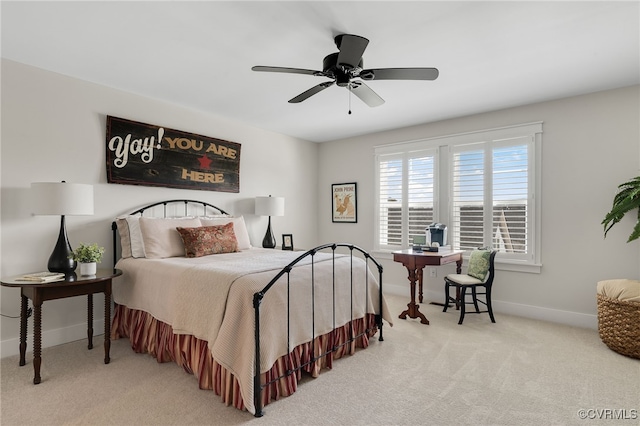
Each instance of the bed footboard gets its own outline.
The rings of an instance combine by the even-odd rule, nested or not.
[[[319,246],[304,253],[284,268],[260,291],[255,293],[253,297],[253,304],[255,315],[255,359],[254,394],[255,416],[260,418],[263,414],[263,402],[261,396],[261,391],[272,383],[296,373],[307,366],[353,342],[365,334],[370,334],[377,328],[379,335],[379,341],[384,341],[382,330],[383,324],[382,317],[383,307],[382,276],[383,268],[369,253],[354,245],[341,243],[334,243]],[[310,359],[292,369],[287,369],[283,375],[270,378],[267,383],[261,383],[260,349],[260,310],[262,301],[266,294],[283,275],[289,287],[290,283],[289,275],[293,273],[295,265],[311,257],[311,290],[312,298],[311,307],[312,311],[311,318],[311,354]],[[318,252],[330,250],[332,254],[333,272],[333,279],[335,284],[335,271],[336,252],[337,248],[348,248],[351,265],[351,289],[356,285],[364,285],[365,301],[369,296],[369,276],[366,272],[369,268],[369,261],[375,265],[379,275],[378,284],[378,298],[379,304],[375,319],[373,328],[366,328],[357,334],[353,331],[355,327],[349,327],[350,334],[345,341],[327,348],[317,354],[314,347],[317,336],[315,330],[316,326],[314,313],[316,308],[315,304],[314,293],[316,286],[314,271],[314,257]],[[354,283],[353,272],[354,250],[365,258],[365,283]],[[289,320],[290,306],[291,301],[287,300],[287,347],[292,350],[289,339],[291,325]],[[332,307],[332,314],[334,318],[336,314],[335,297],[335,285],[334,286],[334,303]],[[350,303],[353,307],[354,295],[352,290]],[[351,323],[358,319],[351,316]]]

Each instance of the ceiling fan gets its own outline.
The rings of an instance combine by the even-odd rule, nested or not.
[[[299,103],[335,84],[346,88],[370,107],[375,107],[383,104],[384,100],[362,81],[385,80],[435,80],[439,74],[438,68],[395,68],[363,69],[363,54],[370,40],[360,36],[348,34],[341,34],[336,36],[334,40],[339,51],[326,56],[323,61],[323,70],[319,71],[306,69],[265,66],[253,66],[252,71],[302,74],[329,78],[333,80],[323,82],[289,100],[288,103]]]

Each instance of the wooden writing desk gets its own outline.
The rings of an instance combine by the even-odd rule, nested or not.
[[[402,250],[393,252],[394,261],[401,263],[407,268],[409,275],[411,299],[407,309],[400,314],[399,318],[404,319],[408,316],[411,318],[420,318],[422,324],[429,324],[428,319],[419,310],[415,300],[416,281],[419,285],[419,302],[422,303],[423,299],[423,270],[425,266],[435,266],[444,265],[449,263],[456,262],[456,273],[461,274],[463,250],[447,250],[442,248],[437,252],[415,252],[411,249]]]

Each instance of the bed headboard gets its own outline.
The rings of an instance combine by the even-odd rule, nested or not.
[[[146,211],[153,213],[153,217],[158,217],[158,211],[161,210],[161,217],[167,217],[168,211],[171,211],[172,217],[181,216],[206,216],[210,214],[229,214],[220,208],[207,202],[187,199],[174,199],[162,201],[147,205],[127,214],[128,215],[138,215],[143,216]],[[118,234],[116,221],[112,221],[112,226],[113,260],[114,266],[118,259],[117,254],[117,242]],[[177,209],[182,210],[179,214],[176,213]]]

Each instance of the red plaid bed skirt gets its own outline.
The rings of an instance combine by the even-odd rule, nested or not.
[[[237,379],[232,373],[216,362],[209,351],[207,341],[199,339],[191,335],[174,334],[171,326],[156,319],[146,312],[132,309],[116,304],[112,327],[111,338],[128,337],[135,352],[151,354],[159,362],[173,361],[189,373],[193,374],[197,377],[200,388],[213,390],[226,405],[232,405],[241,410],[246,409]],[[277,380],[262,389],[261,396],[263,407],[273,400],[292,395],[296,390],[303,370],[316,378],[324,368],[332,368],[332,361],[345,355],[355,353],[356,349],[368,347],[370,338],[377,332],[374,314],[368,314],[363,318],[357,319],[324,335],[317,337],[313,346],[310,341],[297,346],[290,353],[279,358],[267,372],[261,374],[261,383],[267,383],[291,370],[296,369],[295,373]],[[312,346],[316,357],[333,347],[338,349],[310,363]],[[362,334],[349,344],[345,344],[351,335]],[[253,394],[244,396],[253,400]],[[302,370],[297,368],[304,364]],[[370,329],[368,333],[363,332]]]

